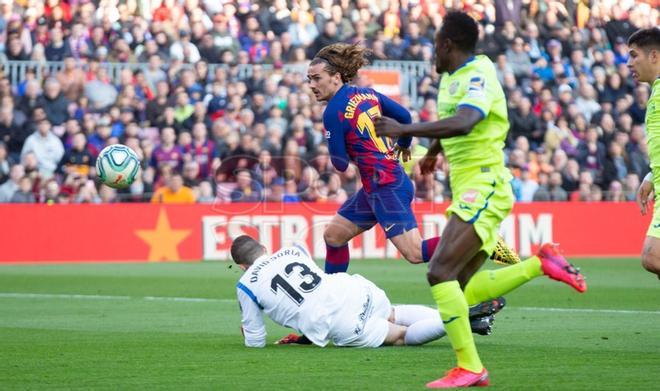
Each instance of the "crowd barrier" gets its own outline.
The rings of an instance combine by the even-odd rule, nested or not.
[[[294,242],[305,243],[315,258],[323,259],[325,255],[323,236],[324,227],[336,212],[338,205],[321,203],[307,204],[256,203],[252,204],[173,205],[142,204],[56,205],[0,204],[0,263],[198,261],[228,261],[231,239],[245,233],[256,237],[271,251]],[[501,233],[506,241],[524,256],[533,254],[541,243],[549,241],[558,242],[568,257],[639,257],[650,217],[642,217],[634,203],[604,203],[541,203],[517,204],[512,213],[502,224]],[[382,229],[376,227],[351,242],[351,259],[377,258],[388,259],[400,258],[396,250],[384,237]],[[417,203],[414,208],[423,238],[439,235],[447,222],[444,212],[447,204]]]
[[[364,69],[372,72],[394,72],[398,74],[399,89],[394,93],[388,90],[382,91],[384,93],[391,92],[387,95],[407,95],[415,108],[419,108],[423,103],[417,95],[417,85],[420,79],[431,72],[431,66],[428,62],[412,61],[376,61]],[[53,61],[7,61],[0,63],[0,67],[13,86],[24,80],[28,69],[35,70],[37,79],[41,80],[45,77],[55,74],[64,68],[64,63]],[[119,83],[121,70],[125,69],[138,70],[136,69],[147,70],[148,63],[103,63],[101,66],[107,69],[109,77],[115,84]],[[296,73],[306,75],[307,64],[284,64],[281,72],[290,73]],[[242,80],[251,77],[254,65],[250,64],[239,64],[237,71],[237,77]],[[229,68],[228,64],[209,64],[209,75],[213,75],[216,67]],[[274,70],[274,66],[270,64],[258,64],[264,71],[269,72]],[[182,64],[182,68],[192,68],[193,64]],[[374,88],[383,87],[379,83],[375,83]],[[83,64],[81,68],[86,69],[87,65]]]

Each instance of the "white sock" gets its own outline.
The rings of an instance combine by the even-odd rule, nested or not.
[[[439,315],[435,318],[424,319],[414,323],[408,327],[404,338],[405,344],[410,346],[415,345],[421,345],[433,341],[442,337],[446,334],[443,324],[438,311],[434,312]]]
[[[433,309],[422,305],[397,305],[393,306],[394,312],[394,323],[398,325],[409,326],[421,320],[435,318],[440,319],[439,313],[437,309]]]

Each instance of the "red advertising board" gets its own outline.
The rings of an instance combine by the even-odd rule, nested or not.
[[[359,74],[366,79],[364,80],[365,86],[372,88],[398,102],[399,102],[402,94],[401,89],[401,75],[399,71],[392,70],[372,69],[361,69]]]
[[[335,204],[291,204],[266,203],[258,204],[173,205],[131,204],[89,205],[18,205],[0,204],[0,263],[42,262],[98,262],[228,260],[231,238],[246,233],[255,236],[271,251],[293,242],[305,242],[316,258],[324,258],[323,228],[339,207]],[[534,203],[516,205],[513,212],[502,224],[501,232],[506,241],[524,255],[533,254],[541,243],[549,241],[559,242],[566,256],[610,257],[639,256],[650,217],[641,217],[635,203]],[[397,258],[398,254],[391,243],[387,243],[380,227],[366,232],[351,243],[351,259],[370,258]],[[423,238],[439,235],[447,222],[444,213],[447,204],[417,203],[414,207]]]

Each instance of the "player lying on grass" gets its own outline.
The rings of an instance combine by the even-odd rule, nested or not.
[[[384,292],[374,284],[361,276],[342,273],[326,274],[316,264],[303,247],[299,246],[286,247],[269,256],[265,247],[249,236],[243,235],[234,240],[231,249],[232,258],[244,272],[237,285],[237,293],[242,315],[242,330],[247,347],[264,347],[266,342],[266,330],[263,319],[263,312],[278,324],[304,333],[305,338],[297,343],[310,342],[322,347],[331,342],[336,346],[377,347],[384,345],[420,345],[444,337],[444,326],[437,310],[420,305],[392,305]],[[494,314],[504,306],[504,298],[499,298],[473,308],[470,320],[474,333],[489,335]]]
[[[411,123],[410,113],[401,105],[371,88],[359,87],[350,84],[361,67],[368,64],[366,57],[368,50],[363,46],[341,43],[337,43],[322,48],[311,61],[307,75],[310,87],[318,102],[327,102],[323,117],[324,126],[332,163],[338,171],[345,171],[351,161],[355,163],[360,173],[362,188],[347,200],[339,209],[324,231],[326,250],[325,273],[347,272],[350,257],[348,243],[352,238],[370,229],[377,224],[381,226],[387,239],[391,241],[405,259],[412,263],[428,262],[439,242],[439,237],[422,240],[411,205],[414,198],[414,187],[399,161],[400,154],[405,162],[410,158],[410,137],[399,137],[395,146],[389,137],[376,136],[373,120],[382,115],[394,118],[403,123]],[[515,263],[520,260],[511,254],[499,260],[505,263]],[[507,245],[500,241],[499,245],[503,252]]]

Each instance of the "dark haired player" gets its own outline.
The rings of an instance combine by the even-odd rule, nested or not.
[[[654,190],[660,187],[660,31],[658,27],[639,30],[630,36],[628,42],[630,54],[628,64],[633,78],[639,82],[652,84],[652,92],[647,104],[645,120],[651,171],[644,179],[638,190],[637,199],[642,215],[646,214],[650,197]],[[643,247],[642,264],[649,272],[654,273],[660,278],[660,201],[657,190],[655,192],[656,199],[653,216]]]
[[[423,174],[434,171],[437,154],[443,150],[450,167],[450,180],[453,199],[447,213],[450,217],[443,233],[443,238],[431,258],[427,278],[445,326],[448,337],[457,356],[458,365],[442,378],[428,384],[428,388],[445,388],[489,385],[489,376],[478,355],[469,326],[468,303],[483,297],[498,296],[519,286],[533,278],[543,275],[567,283],[582,293],[587,289],[583,276],[560,255],[555,245],[545,243],[536,256],[518,264],[497,270],[475,273],[495,247],[499,225],[512,209],[514,198],[510,184],[511,175],[504,163],[504,141],[509,127],[505,97],[497,78],[494,65],[486,56],[474,54],[478,36],[477,22],[464,12],[451,11],[445,16],[442,26],[436,36],[436,70],[442,75],[438,97],[438,112],[440,120],[434,122],[402,125],[394,119],[382,117],[375,121],[376,133],[380,136],[423,136],[437,139],[420,163]]]

